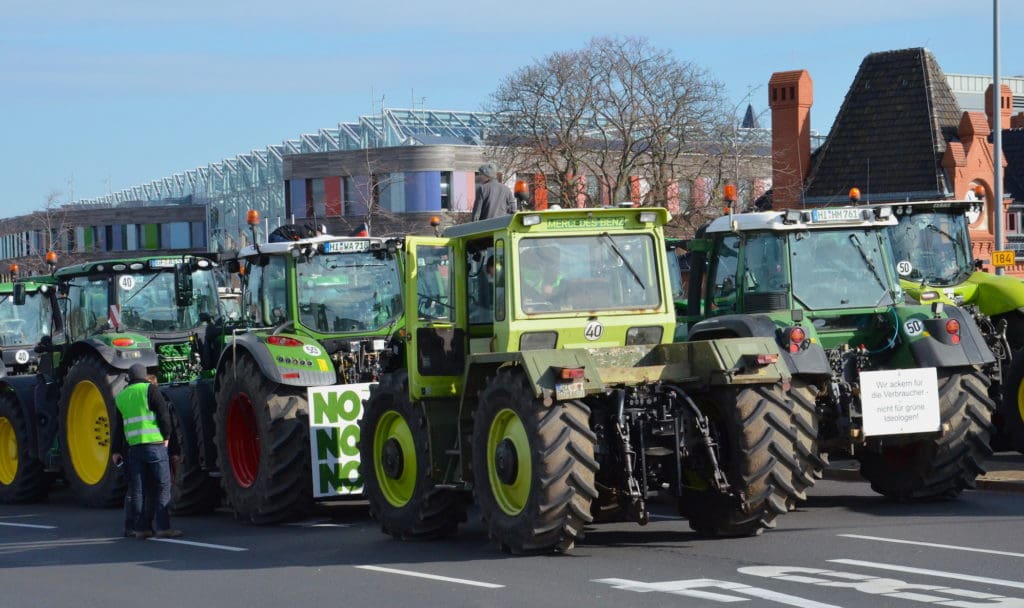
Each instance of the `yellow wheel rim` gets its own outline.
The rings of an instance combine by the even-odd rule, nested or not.
[[[1018,384],[1017,395],[1018,414],[1021,421],[1024,421],[1024,379]]]
[[[13,482],[17,474],[19,461],[17,437],[13,426],[8,418],[4,417],[0,417],[0,484],[9,485]]]
[[[102,394],[96,385],[89,381],[82,381],[75,386],[70,397],[67,415],[66,441],[74,470],[80,480],[88,485],[94,485],[100,482],[105,475],[110,456],[110,423],[106,404]]]
[[[523,511],[530,497],[532,474],[532,462],[529,442],[523,422],[515,411],[505,408],[498,412],[489,427],[487,446],[487,472],[495,501],[506,515],[514,517]]]

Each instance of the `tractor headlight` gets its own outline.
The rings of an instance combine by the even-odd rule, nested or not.
[[[632,345],[642,345],[661,344],[663,333],[663,328],[659,326],[651,326],[649,327],[632,327],[627,330],[625,343],[627,346]]]
[[[557,344],[557,332],[529,332],[521,335],[519,351],[549,349],[554,349]]]

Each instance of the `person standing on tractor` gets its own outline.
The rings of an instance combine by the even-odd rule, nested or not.
[[[183,532],[171,528],[168,510],[171,493],[171,479],[168,450],[171,425],[167,405],[155,382],[155,377],[148,375],[144,364],[133,364],[128,372],[128,385],[116,396],[115,401],[123,422],[123,432],[114,434],[112,460],[119,465],[123,460],[123,446],[128,443],[128,462],[130,478],[130,503],[134,513],[133,529],[135,538],[151,537],[170,538],[181,536]]]
[[[482,220],[506,215],[513,212],[516,208],[516,202],[511,190],[497,179],[497,172],[494,166],[490,164],[486,164],[479,167],[475,174],[476,183],[475,198],[472,214],[472,221]]]

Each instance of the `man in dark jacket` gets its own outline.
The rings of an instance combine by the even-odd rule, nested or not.
[[[476,182],[475,200],[471,219],[474,221],[503,216],[513,212],[516,204],[512,191],[506,186],[498,181],[495,167],[489,163],[480,167],[475,174]]]
[[[122,462],[123,444],[128,443],[128,462],[130,477],[131,504],[134,511],[133,531],[136,538],[155,536],[164,538],[181,536],[181,531],[170,528],[168,508],[170,502],[171,484],[168,449],[171,428],[168,407],[152,376],[148,376],[144,364],[133,364],[129,371],[128,385],[116,396],[115,401],[123,422],[123,433],[113,433],[112,459],[116,465]]]

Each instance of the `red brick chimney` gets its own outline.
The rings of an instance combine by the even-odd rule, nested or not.
[[[806,69],[773,73],[768,89],[772,120],[773,209],[781,209],[800,205],[802,187],[810,168],[810,108],[813,102],[813,83]]]
[[[1000,88],[1000,130],[1005,130],[1011,128],[1011,117],[1013,110],[1013,95],[1011,90],[1008,85],[1003,84]],[[992,110],[992,96],[995,85],[989,85],[985,93],[985,112],[988,119],[989,128],[993,129]]]

